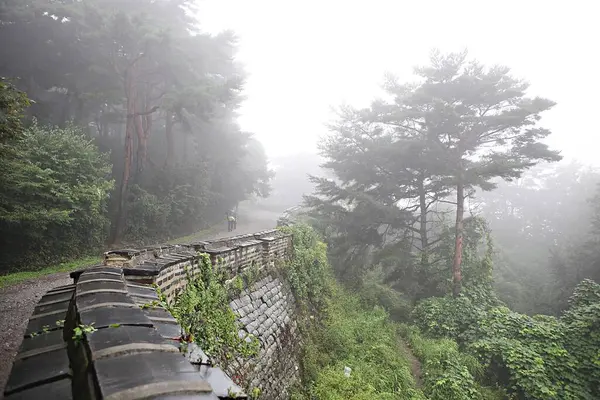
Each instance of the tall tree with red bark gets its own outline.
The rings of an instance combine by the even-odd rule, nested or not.
[[[428,157],[438,160],[437,164],[444,167],[436,172],[446,177],[445,181],[454,191],[456,212],[454,258],[452,271],[453,293],[456,297],[462,290],[462,273],[461,269],[464,226],[465,201],[474,188],[478,187],[484,190],[493,190],[496,185],[493,180],[499,178],[510,180],[518,177],[527,169],[542,161],[557,161],[562,158],[557,151],[551,150],[541,141],[552,133],[538,124],[542,113],[552,108],[556,104],[548,99],[527,96],[528,83],[511,76],[509,68],[502,66],[486,67],[478,62],[468,60],[466,52],[443,55],[438,52],[433,52],[429,66],[417,68],[416,73],[421,81],[411,85],[402,85],[390,80],[388,88],[394,95],[393,111],[386,115],[388,122],[407,132],[427,137]]]

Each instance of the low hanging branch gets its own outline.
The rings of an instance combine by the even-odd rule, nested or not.
[[[157,111],[161,107],[157,106],[154,106],[151,110],[143,112],[139,112],[128,114],[127,113],[127,118],[133,118],[139,116],[145,116],[153,113]]]

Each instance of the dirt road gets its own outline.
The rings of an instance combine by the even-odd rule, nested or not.
[[[39,298],[49,290],[55,287],[72,283],[68,273],[59,273],[28,281],[0,289],[0,342],[1,346],[0,351],[0,400],[3,398],[4,387],[12,366],[13,359],[21,343],[26,324]],[[208,240],[224,237],[261,231],[274,228],[280,214],[274,211],[260,210],[250,210],[240,207],[237,229],[233,232],[227,232],[226,222],[223,223],[223,229],[199,239]]]

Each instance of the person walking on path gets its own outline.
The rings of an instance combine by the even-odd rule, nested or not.
[[[230,211],[229,210],[226,214],[227,222],[228,220],[228,232],[230,232],[234,230],[236,226],[236,219],[234,214]]]
[[[233,227],[233,217],[228,210],[225,214],[227,222],[227,231],[230,232],[232,231]]]

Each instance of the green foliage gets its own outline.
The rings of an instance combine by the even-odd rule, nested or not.
[[[265,150],[251,133],[241,131],[236,121],[245,75],[240,65],[235,61],[236,38],[230,31],[212,35],[201,31],[193,15],[195,6],[191,0],[161,1],[95,0],[77,1],[7,0],[0,3],[2,37],[6,39],[0,49],[0,161],[1,205],[10,204],[11,210],[0,210],[1,218],[15,226],[0,227],[2,235],[21,224],[28,233],[32,224],[61,224],[60,229],[47,226],[37,229],[38,235],[57,239],[40,243],[19,232],[6,247],[20,256],[5,253],[0,269],[32,268],[40,264],[75,257],[81,250],[96,251],[104,242],[108,218],[112,223],[111,244],[133,245],[153,243],[206,228],[219,222],[224,212],[252,195],[267,196],[272,173],[268,170]],[[58,126],[65,131],[74,130],[69,123],[82,128],[87,140],[93,137],[103,153],[110,153],[113,171],[92,161],[82,148],[79,166],[75,158],[54,157],[46,146],[54,146],[63,139],[57,130],[48,128],[46,138],[33,144],[24,134],[21,119],[30,102],[20,88],[34,101],[27,111],[44,125]],[[68,189],[52,164],[54,159],[65,170],[81,171],[81,190],[87,190],[88,169],[95,169],[109,190],[96,182],[97,189],[85,194]],[[63,226],[76,220],[83,225],[75,235]],[[80,213],[81,202],[90,202],[93,192],[100,199]],[[20,78],[13,85],[3,76]],[[95,207],[99,210],[97,215],[88,210]],[[23,202],[25,210],[14,209]],[[106,201],[113,185],[117,188]],[[59,238],[63,231],[70,237]]]
[[[244,287],[244,281],[239,275],[234,278],[230,284],[230,288],[232,292],[230,295],[238,295],[243,291]]]
[[[260,388],[256,387],[254,387],[250,393],[250,398],[253,400],[258,400],[262,392]]]
[[[592,399],[600,381],[600,336],[597,331],[600,326],[600,286],[591,281],[584,281],[578,287],[571,299],[571,307],[561,318],[539,315],[532,317],[514,312],[503,306],[494,306],[492,302],[478,301],[465,295],[458,298],[436,298],[426,300],[417,305],[413,314],[416,323],[427,333],[434,336],[457,339],[470,353],[476,355],[486,367],[486,376],[490,381],[507,389],[513,395],[525,399]]]
[[[126,227],[124,233],[124,240],[140,243],[153,243],[164,235],[170,211],[170,206],[167,202],[162,201],[155,195],[145,190],[138,185],[133,185],[130,190],[130,195],[128,203],[127,220]]]
[[[207,254],[200,254],[198,260],[199,273],[193,274],[188,271],[187,276],[187,286],[176,298],[173,303],[168,305],[168,309],[177,320],[187,336],[191,337],[207,355],[224,362],[237,355],[250,357],[258,353],[260,345],[257,338],[250,334],[240,335],[243,325],[236,321],[236,316],[228,306],[228,294],[224,284],[224,279],[215,271]]]
[[[448,337],[463,343],[472,340],[473,329],[486,314],[488,309],[499,304],[493,293],[488,286],[476,286],[465,289],[457,298],[449,296],[428,298],[417,303],[412,313],[413,320],[421,329],[426,334],[437,338]]]
[[[422,363],[424,392],[428,399],[435,400],[462,400],[489,399],[487,392],[482,390],[475,379],[483,376],[483,368],[474,357],[459,351],[458,344],[450,339],[431,339],[423,338],[415,327],[402,326],[400,330],[410,345],[413,352]]]
[[[359,289],[358,294],[364,306],[368,308],[372,308],[376,306],[381,306],[390,314],[390,318],[396,321],[405,321],[409,319],[412,308],[410,300],[400,292],[383,283],[383,277],[380,269],[368,272],[363,280]]]
[[[86,257],[67,262],[54,265],[33,271],[23,271],[11,273],[4,275],[0,275],[0,289],[4,287],[17,284],[21,282],[41,277],[47,275],[63,272],[69,272],[86,267],[99,264],[102,261],[100,257],[94,256]]]
[[[5,153],[7,143],[21,137],[23,130],[22,122],[24,111],[30,104],[29,100],[24,92],[19,91],[15,86],[4,78],[0,77],[0,154]]]
[[[78,128],[71,126],[64,128],[40,126],[35,122],[24,131],[21,138],[13,144],[14,157],[6,157],[0,167],[0,233],[6,239],[2,245],[3,257],[0,270],[37,266],[50,262],[62,261],[66,257],[81,256],[97,249],[104,243],[109,223],[106,214],[106,210],[109,194],[113,187],[113,181],[109,179],[111,171],[108,155],[100,152],[92,140],[86,137]]]
[[[489,223],[496,246],[494,257],[494,281],[498,296],[514,310],[532,315],[538,313],[558,315],[568,307],[568,298],[582,279],[587,278],[600,282],[600,274],[596,264],[600,257],[597,236],[594,232],[593,222],[596,215],[595,208],[600,202],[595,197],[600,179],[599,171],[575,162],[552,165],[540,165],[525,173],[519,180],[498,183],[498,189],[490,192],[479,192],[476,197],[480,213]]]
[[[98,330],[94,326],[93,327],[94,323],[89,324],[91,325],[80,324],[75,327],[74,327],[73,331],[72,340],[77,344],[84,340],[87,336]]]
[[[302,305],[309,306],[313,308],[322,308],[325,304],[326,299],[329,294],[332,277],[327,256],[327,247],[319,238],[318,234],[308,225],[295,225],[280,228],[282,232],[293,234],[293,253],[290,261],[285,263],[283,271],[290,285],[295,297]]]
[[[303,334],[304,344],[302,360],[302,388],[298,388],[290,398],[298,400],[316,398],[323,399],[423,399],[416,387],[408,363],[401,351],[395,326],[389,319],[389,315],[380,307],[366,308],[359,298],[339,286],[331,277],[331,271],[327,259],[325,246],[310,227],[302,225],[281,228],[286,232],[294,233],[294,252],[291,260],[284,268],[297,301],[301,303],[298,320]],[[344,367],[350,367],[352,371],[349,378],[344,375]],[[320,311],[317,315],[307,314],[311,309]]]
[[[260,266],[258,262],[254,261],[252,261],[251,265],[247,267],[243,272],[242,270],[241,276],[246,286],[249,287],[253,285],[257,280],[259,278],[260,272]]]
[[[422,399],[420,392],[416,389],[409,365],[400,347],[395,325],[390,321],[387,313],[380,307],[364,309],[359,299],[337,286],[333,290],[334,294],[328,302],[326,315],[320,323],[307,330],[308,336],[303,352],[302,369],[305,388],[300,393],[296,393],[297,399],[367,399],[371,398],[386,399]],[[345,366],[352,368],[350,378],[344,375]]]
[[[441,284],[449,285],[434,272],[441,272],[448,280],[450,269],[444,268],[444,261],[455,260],[453,289],[457,294],[461,288],[461,257],[452,257],[456,251],[447,239],[452,236],[463,237],[464,198],[477,188],[493,190],[499,179],[511,180],[520,177],[524,171],[542,161],[557,161],[562,158],[557,151],[550,150],[543,140],[552,132],[537,125],[541,114],[555,106],[551,100],[526,97],[528,84],[511,76],[507,67],[497,66],[487,67],[474,60],[467,60],[467,52],[444,54],[433,52],[429,65],[415,69],[416,82],[401,83],[392,78],[385,83],[386,100],[377,100],[365,109],[342,108],[336,121],[331,124],[330,133],[320,145],[327,162],[322,165],[333,174],[334,178],[312,177],[316,192],[305,200],[324,226],[336,257],[332,261],[336,274],[347,282],[356,282],[380,251],[394,247],[395,264],[391,273],[399,281],[406,277],[405,286],[418,289],[406,294],[421,297],[435,295]],[[451,231],[439,218],[447,213],[456,213],[456,224]],[[479,279],[484,277],[471,273],[465,270],[465,278]],[[450,208],[448,197],[454,194],[457,201]]]

